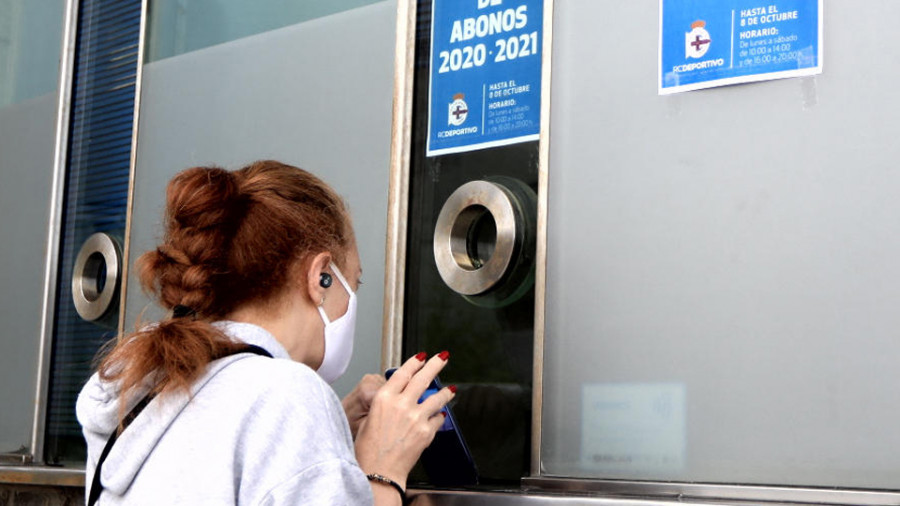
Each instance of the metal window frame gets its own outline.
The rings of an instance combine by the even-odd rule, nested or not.
[[[709,484],[693,483],[628,481],[564,478],[541,476],[525,478],[522,485],[525,490],[571,494],[586,494],[619,497],[646,497],[661,498],[680,501],[749,501],[771,503],[821,504],[832,505],[854,504],[883,506],[900,504],[900,493],[889,491],[855,489],[749,485],[735,484]]]
[[[408,221],[409,173],[410,169],[415,51],[416,0],[398,0],[397,5],[393,109],[392,124],[386,247],[385,256],[384,305],[382,336],[382,371],[401,364],[406,254]]]
[[[34,404],[35,408],[32,430],[31,453],[33,461],[43,463],[45,430],[52,351],[54,322],[55,316],[59,260],[60,240],[65,192],[65,173],[68,154],[69,131],[79,8],[79,0],[67,0],[64,21],[59,75],[53,174],[51,186],[49,220],[46,238],[44,288],[37,373],[37,385]]]
[[[552,85],[553,20],[554,0],[544,0],[541,96],[541,113],[539,134],[537,227],[535,267],[534,349],[533,368],[531,440],[531,476],[541,475],[541,464],[544,360],[547,262],[547,230],[550,142],[551,91]]]
[[[900,491],[753,485],[685,483],[571,478],[546,475],[541,467],[543,366],[544,361],[547,259],[547,229],[549,172],[554,0],[544,0],[544,35],[543,39],[541,113],[538,177],[537,251],[536,256],[533,400],[530,476],[523,479],[520,494],[541,494],[546,493],[610,498],[635,497],[682,501],[690,499],[701,501],[749,501],[765,503],[848,504],[881,505],[900,504]],[[407,230],[407,212],[409,189],[414,67],[415,59],[416,0],[398,0],[394,82],[394,95],[388,216],[388,236],[386,246],[382,363],[384,368],[398,366],[401,360]]]
[[[129,175],[129,186],[127,192],[126,215],[126,225],[124,233],[124,242],[122,254],[122,268],[120,292],[119,315],[117,330],[120,337],[126,334],[126,308],[131,246],[131,232],[133,224],[133,215],[136,165],[139,131],[143,73],[145,57],[149,8],[149,0],[142,0],[137,58],[138,58],[135,80],[135,93]]]

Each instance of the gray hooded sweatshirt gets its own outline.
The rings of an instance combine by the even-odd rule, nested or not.
[[[275,359],[244,353],[214,361],[190,391],[155,398],[120,436],[102,467],[101,480],[104,487],[98,505],[163,505],[365,505],[373,503],[370,485],[357,463],[348,423],[340,402],[333,390],[311,368],[292,360],[274,336],[258,326],[232,322],[216,323],[232,338],[265,348]],[[94,373],[79,395],[76,412],[88,444],[86,479],[89,489],[98,457],[118,422],[119,404],[117,385],[101,381]],[[143,397],[142,393],[130,402],[136,403]]]

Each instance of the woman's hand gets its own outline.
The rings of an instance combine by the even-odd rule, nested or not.
[[[449,353],[443,352],[425,362],[426,355],[422,353],[410,359],[399,368],[375,395],[368,414],[361,425],[355,444],[357,459],[364,472],[381,474],[393,480],[405,489],[407,476],[425,448],[430,444],[444,420],[441,410],[454,396],[452,387],[445,388],[427,398],[421,405],[418,400],[432,381],[447,363]]]
[[[380,388],[385,384],[385,380],[383,376],[374,374],[369,374],[364,376],[354,389],[342,400],[342,404],[347,417],[353,438],[356,439],[360,425],[368,414],[370,410],[373,399]]]

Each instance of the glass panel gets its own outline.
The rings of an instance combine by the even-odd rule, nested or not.
[[[54,93],[57,88],[59,60],[65,1],[30,2],[25,0],[0,0],[0,107],[24,101],[33,98]]]
[[[286,0],[208,0],[200,2],[185,0],[150,0],[150,11],[149,35],[146,61],[153,61],[193,51],[218,44],[374,3],[380,0],[312,0],[308,1]]]
[[[0,246],[0,321],[4,324],[0,337],[0,385],[17,385],[0,390],[0,454],[23,449],[30,451],[42,313],[45,250],[53,169],[59,59],[61,47],[65,1],[0,0],[0,229],[3,235]]]
[[[389,163],[396,3],[380,2],[323,18],[146,64],[143,69],[142,95],[131,241],[131,261],[158,243],[167,180],[180,170],[200,164],[212,164],[235,169],[255,160],[269,158],[300,166],[321,176],[348,201],[353,218],[366,282],[359,294],[357,333],[354,355],[347,373],[333,386],[338,393],[346,394],[364,374],[380,370],[381,329]],[[140,317],[152,319],[163,315],[141,292],[137,279],[130,277],[127,292],[126,327]]]
[[[555,4],[545,380],[541,463],[544,475],[646,480],[897,489],[900,408],[897,403],[900,310],[900,236],[897,193],[900,125],[884,112],[894,106],[898,69],[900,38],[893,26],[900,13],[900,2],[829,1],[827,29],[828,59],[823,76],[713,89],[666,97],[656,96],[659,13],[642,2],[617,2],[611,14],[608,1],[578,0]],[[877,56],[858,52],[861,43],[886,49]]]
[[[75,259],[85,240],[95,232],[104,232],[120,240],[124,234],[129,176],[141,6],[141,0],[110,2],[99,0],[82,0],[79,7],[78,40],[75,67],[66,196],[60,252],[56,315],[46,428],[45,459],[49,463],[71,462],[82,466],[87,455],[80,427],[75,417],[74,407],[77,395],[92,370],[92,361],[101,344],[114,336],[117,322],[117,306],[110,308],[105,315],[95,322],[84,321],[75,310],[71,288]]]

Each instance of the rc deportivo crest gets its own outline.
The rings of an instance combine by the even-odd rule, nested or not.
[[[705,21],[699,20],[691,24],[692,30],[693,31],[686,33],[686,58],[691,58],[698,59],[704,56],[707,52],[711,44],[711,37],[709,33],[705,28]]]
[[[448,124],[454,126],[461,126],[465,121],[469,112],[468,107],[464,99],[464,94],[460,93],[454,95],[453,100],[449,105],[448,120]]]

